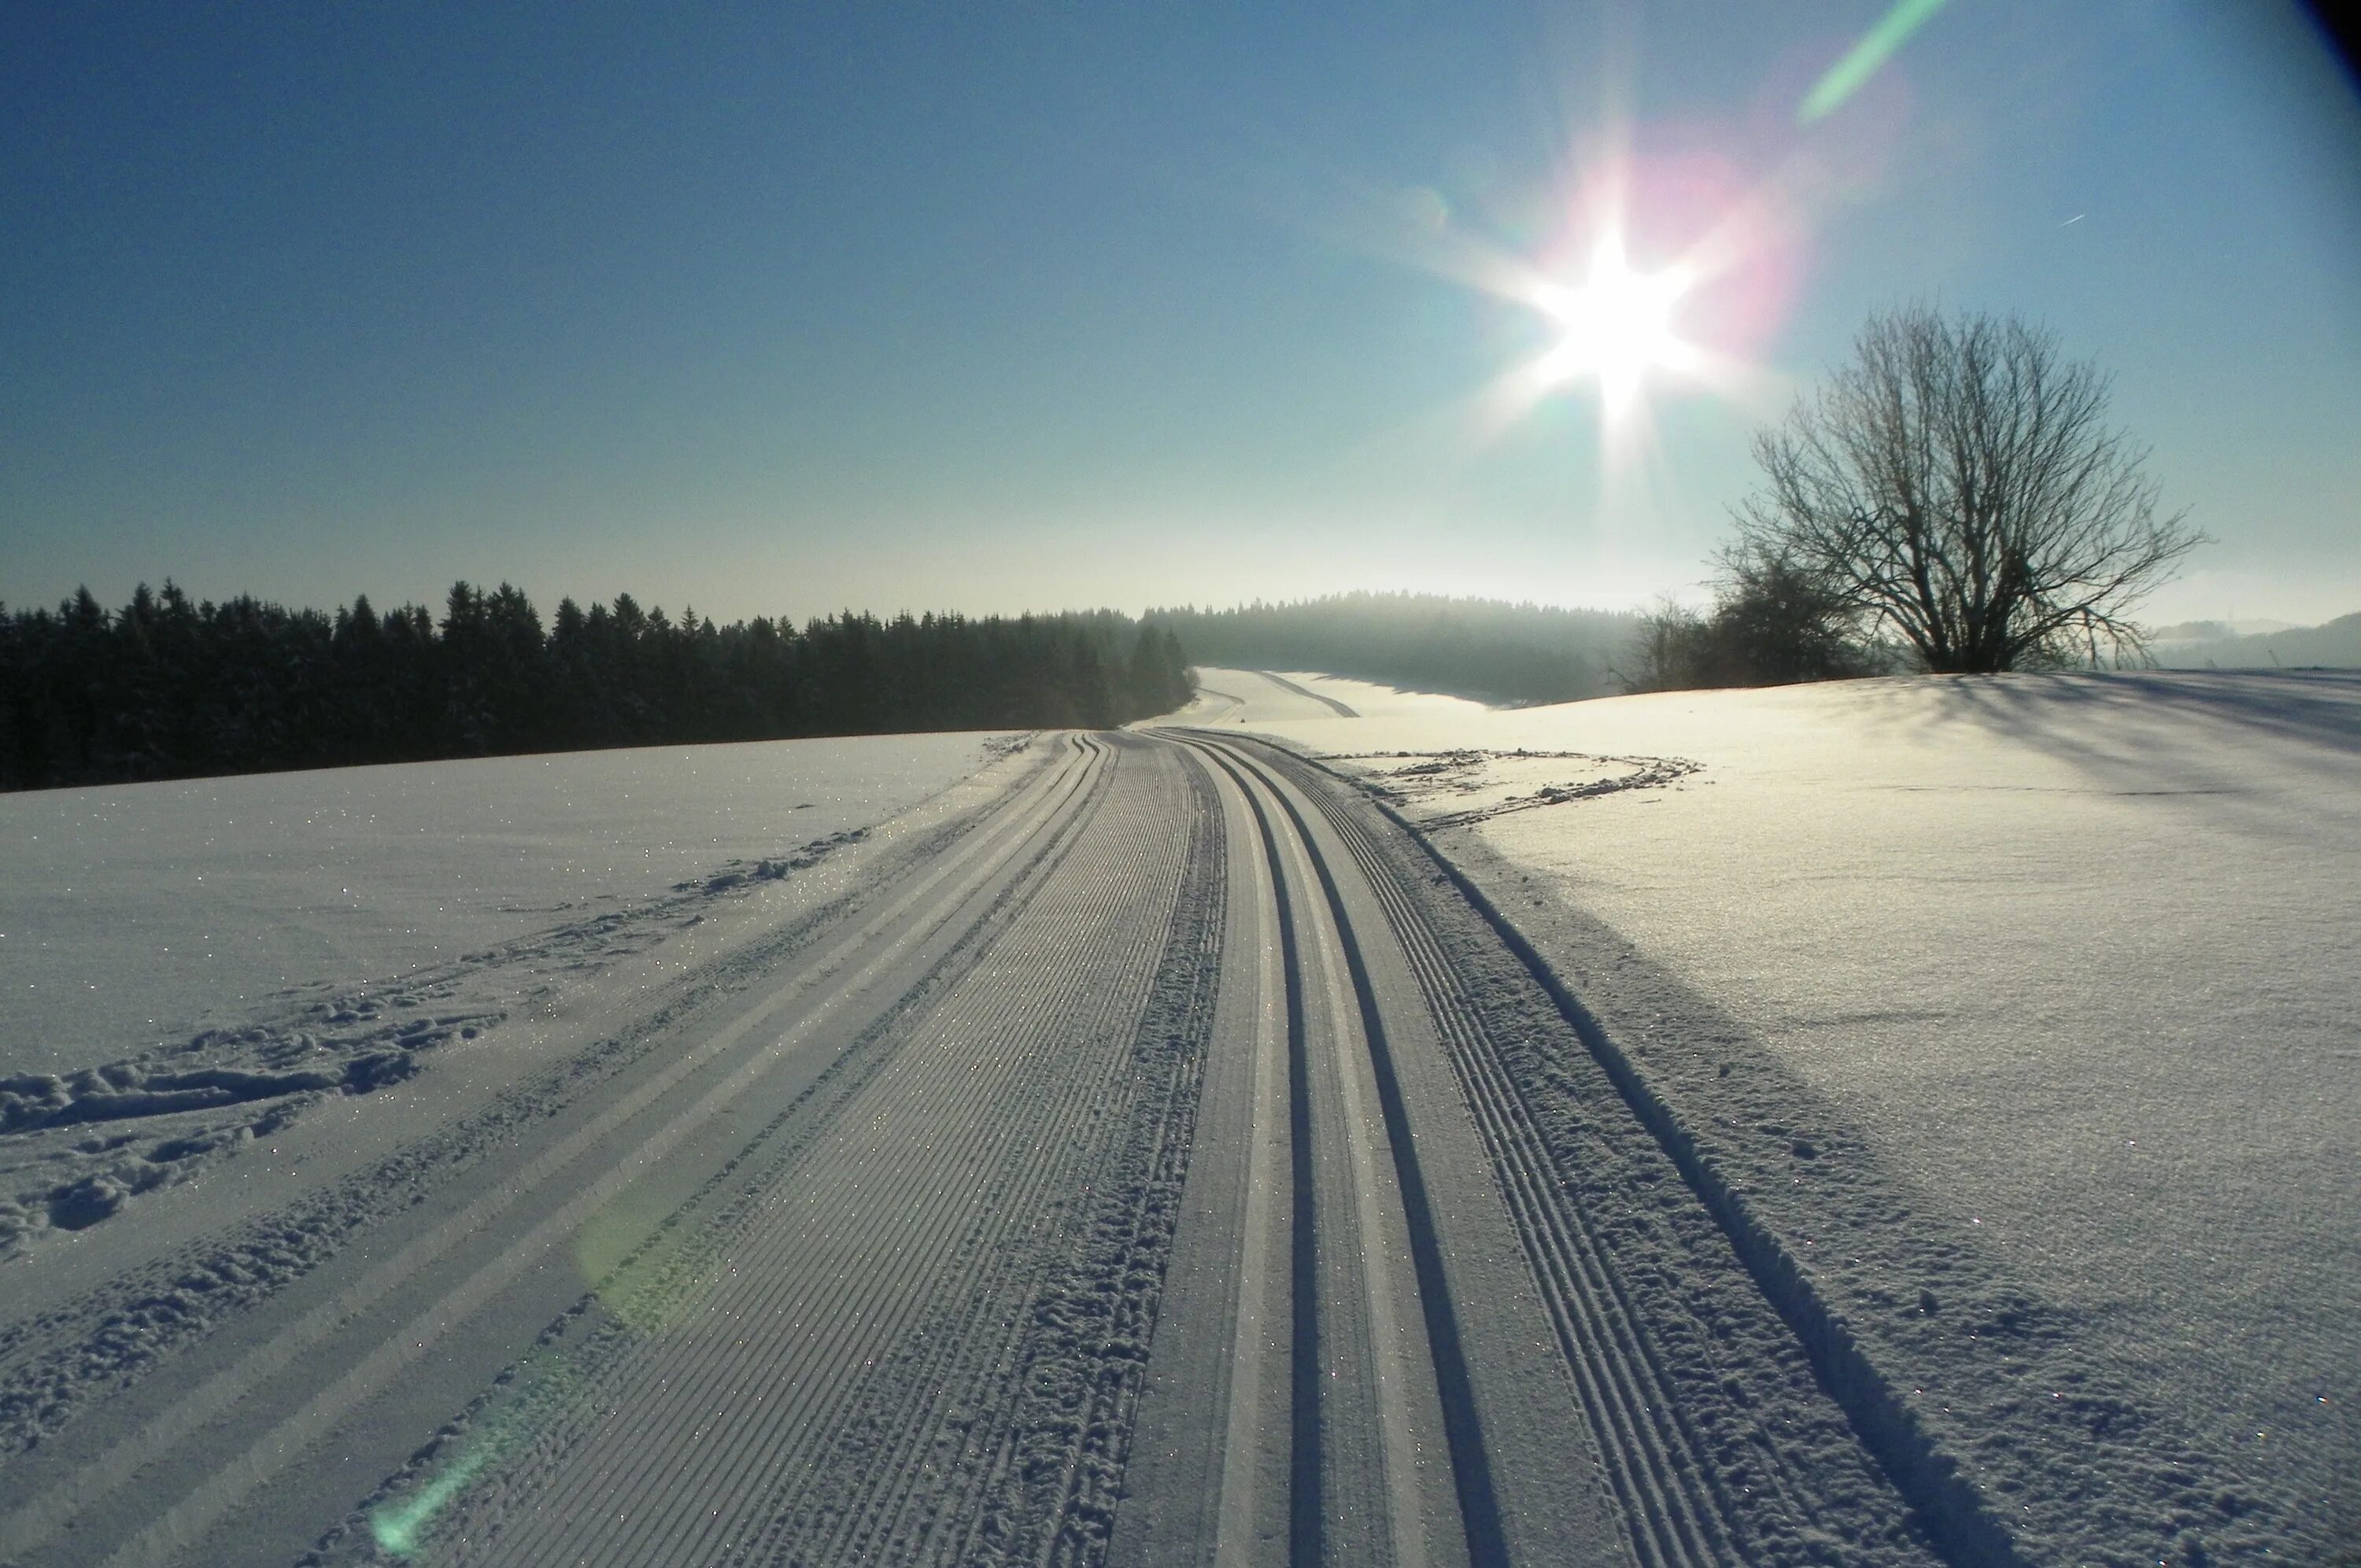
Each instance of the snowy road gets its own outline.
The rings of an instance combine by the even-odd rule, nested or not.
[[[900,824],[829,897],[718,915],[385,1087],[324,1095],[187,1179],[6,1264],[0,1334],[0,1557],[16,1563],[1996,1563],[2016,1562],[1992,1501],[1959,1482],[1782,1250],[1489,908],[1356,790],[1292,756],[1233,732],[1051,737]]]

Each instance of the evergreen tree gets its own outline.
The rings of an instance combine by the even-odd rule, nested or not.
[[[804,626],[762,618],[724,627],[687,608],[677,621],[622,593],[609,605],[562,600],[546,628],[525,592],[505,581],[489,593],[462,579],[447,592],[440,618],[418,604],[379,612],[364,594],[330,613],[288,609],[247,596],[196,604],[170,578],[159,593],[141,585],[123,609],[110,613],[85,588],[52,609],[0,610],[0,789],[588,747],[913,730],[1113,725],[1177,708],[1191,695],[1187,663],[1174,629],[1105,611],[1006,619],[844,611]]]

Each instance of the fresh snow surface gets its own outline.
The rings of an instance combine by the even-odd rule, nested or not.
[[[870,827],[982,766],[994,738],[957,734],[853,738],[539,755],[0,795],[0,1075],[71,1072],[165,1044],[201,1022],[235,1025],[261,1000],[301,985],[383,980],[565,925],[632,910],[677,888],[791,856]]]
[[[648,950],[721,908],[846,850],[895,814],[941,792],[1016,742],[1008,737],[958,733],[602,751],[270,774],[0,796],[0,1135],[14,1135],[0,1151],[0,1263],[27,1246],[111,1219],[130,1198],[198,1179],[240,1142],[271,1135],[317,1097],[362,1095],[408,1079],[437,1047],[473,1041],[508,1018],[543,1006],[559,986]]]
[[[1952,1421],[1989,1486],[2063,1474],[2082,1488],[2081,1523],[2193,1485],[2211,1503],[2183,1506],[2185,1543],[2294,1528],[2313,1542],[2354,1533],[2361,1453],[2361,677],[2339,673],[1910,677],[1767,690],[1663,694],[1510,711],[1336,713],[1360,684],[1204,669],[1206,695],[1183,720],[1262,729],[1381,784],[1537,941],[1807,1265],[1938,1431]]]

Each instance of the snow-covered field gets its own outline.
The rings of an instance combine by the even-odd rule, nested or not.
[[[536,1001],[861,842],[883,821],[940,792],[1017,742],[1014,737],[959,733],[620,751],[335,770],[0,795],[0,1134],[16,1134],[0,1147],[0,1258],[46,1232],[78,1230],[112,1215],[127,1199],[192,1179],[321,1091],[359,1094],[406,1077],[437,1047],[471,1040]]]
[[[166,1044],[202,1020],[237,1025],[242,1011],[291,987],[376,981],[665,897],[682,884],[795,856],[873,826],[981,766],[992,737],[938,734],[622,750],[0,795],[0,1074],[72,1071]]]
[[[2181,1508],[2193,1541],[2268,1517],[2349,1533],[2361,1508],[2361,675],[2174,674],[1896,679],[1763,691],[1664,694],[1505,712],[1312,676],[1205,670],[1196,721],[1274,734],[1383,785],[1526,929],[1679,1111],[1754,1188],[1757,1210],[1798,1241],[1866,1340],[1915,1376],[1925,1420],[1954,1425],[1996,1482],[2071,1474],[2090,1511],[2169,1494],[2183,1469],[2202,1478]]]
[[[1301,673],[1210,671],[1191,711],[1133,734],[895,739],[370,770],[6,799],[0,1076],[0,1560],[15,1563],[1620,1563],[1642,1568],[2332,1562],[2359,1542],[2361,1213],[2351,1179],[2361,1118],[2361,676],[2196,674],[1931,679],[1631,698],[1512,711]]]

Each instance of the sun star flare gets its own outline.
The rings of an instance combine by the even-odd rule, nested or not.
[[[1633,269],[1620,239],[1609,238],[1595,249],[1587,279],[1576,288],[1547,288],[1534,302],[1564,327],[1564,334],[1544,361],[1552,382],[1595,377],[1605,413],[1613,420],[1631,411],[1651,371],[1678,370],[1687,364],[1692,355],[1675,330],[1675,313],[1691,280],[1678,268],[1651,272]]]

